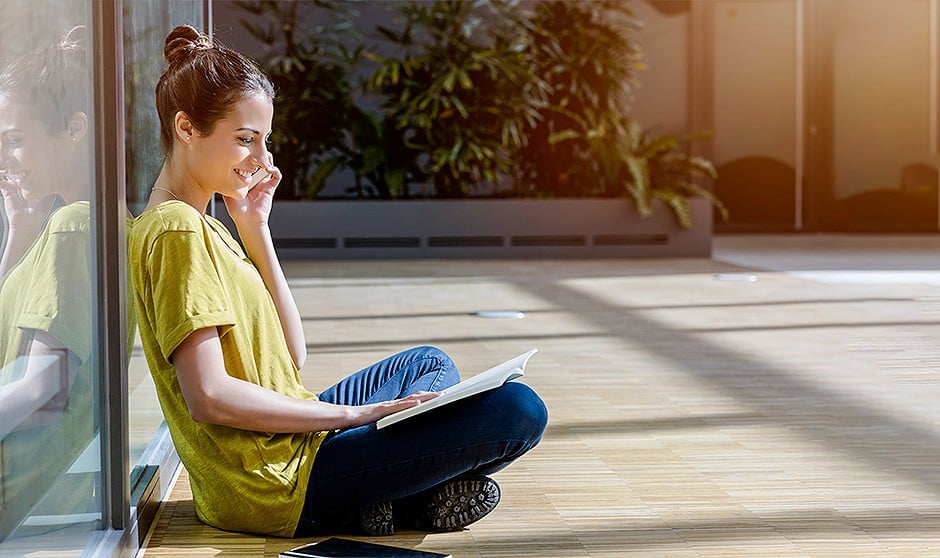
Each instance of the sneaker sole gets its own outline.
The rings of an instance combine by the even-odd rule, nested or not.
[[[444,485],[432,496],[428,506],[428,519],[432,528],[439,531],[458,531],[479,520],[491,512],[498,504],[500,497],[500,490],[498,484],[492,479],[485,477],[460,478],[449,482]]]
[[[394,534],[393,507],[391,502],[381,502],[363,510],[360,514],[360,526],[363,532],[369,536],[388,536]]]

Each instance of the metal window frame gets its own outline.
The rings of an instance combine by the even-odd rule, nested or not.
[[[123,68],[122,0],[96,0],[93,9],[95,128],[95,159],[96,177],[92,207],[93,229],[95,237],[95,331],[98,343],[97,364],[104,376],[99,395],[99,409],[103,487],[102,506],[103,527],[121,531],[128,528],[130,521],[130,504],[128,460],[128,388],[125,367],[127,351],[126,289],[125,188]]]

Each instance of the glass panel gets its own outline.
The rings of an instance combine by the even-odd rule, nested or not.
[[[720,174],[715,182],[715,193],[730,209],[730,223],[715,222],[717,230],[792,230],[796,222],[797,194],[797,97],[796,93],[797,61],[796,0],[763,0],[759,1],[714,1],[714,144],[713,160]]]
[[[0,190],[2,194],[2,256],[0,260],[0,555],[20,555],[36,549],[77,556],[93,531],[101,528],[102,467],[97,426],[100,414],[98,389],[104,375],[97,367],[96,340],[92,323],[96,281],[89,207],[94,188],[93,79],[91,16],[88,3],[65,0],[48,2],[0,1],[0,164]]]
[[[929,144],[929,61],[930,46],[929,19],[930,9],[928,0],[906,0],[887,3],[880,0],[833,0],[827,4],[833,30],[832,55],[833,197],[837,200],[835,220],[840,228],[851,230],[935,230],[937,226],[937,165]]]
[[[154,90],[158,79],[165,67],[163,51],[165,37],[176,25],[189,24],[199,29],[203,29],[203,3],[198,0],[164,0],[149,2],[124,2],[124,48],[126,127],[127,207],[136,216],[146,204],[152,186],[162,164],[162,154],[159,136],[159,122],[154,103]],[[151,377],[139,341],[135,337],[128,373],[129,397],[129,461],[131,465],[131,486],[133,487],[142,468],[162,456],[151,456],[147,450],[163,419]]]

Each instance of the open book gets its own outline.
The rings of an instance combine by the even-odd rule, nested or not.
[[[524,375],[524,369],[529,358],[539,350],[533,349],[525,353],[467,379],[442,391],[442,395],[436,398],[380,419],[376,427],[380,429],[405,419],[485,391],[496,388],[508,381],[515,379]]]

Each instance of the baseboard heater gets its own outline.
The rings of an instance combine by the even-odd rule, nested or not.
[[[346,237],[343,243],[345,248],[421,248],[420,237]]]
[[[338,238],[275,238],[274,242],[275,248],[315,248],[334,249],[338,247]]]
[[[520,247],[540,247],[563,246],[582,246],[586,245],[587,241],[586,237],[582,235],[527,235],[523,236],[512,236],[510,245]]]
[[[592,235],[590,245],[586,235],[521,235],[508,237],[509,246],[516,247],[610,246],[623,246],[668,245],[670,240],[667,234],[630,235],[611,234],[607,235]],[[422,237],[347,237],[342,239],[336,238],[281,238],[275,240],[275,247],[286,249],[336,249],[340,247],[347,248],[422,248]],[[431,236],[426,239],[428,248],[498,248],[506,246],[506,239],[501,236],[482,235],[480,236]]]
[[[649,245],[665,245],[669,244],[669,236],[665,234],[635,235],[595,235],[592,243],[596,246],[626,246]]]
[[[433,248],[436,247],[444,247],[448,248],[459,247],[501,247],[505,244],[502,236],[432,236],[428,238],[428,246]]]

